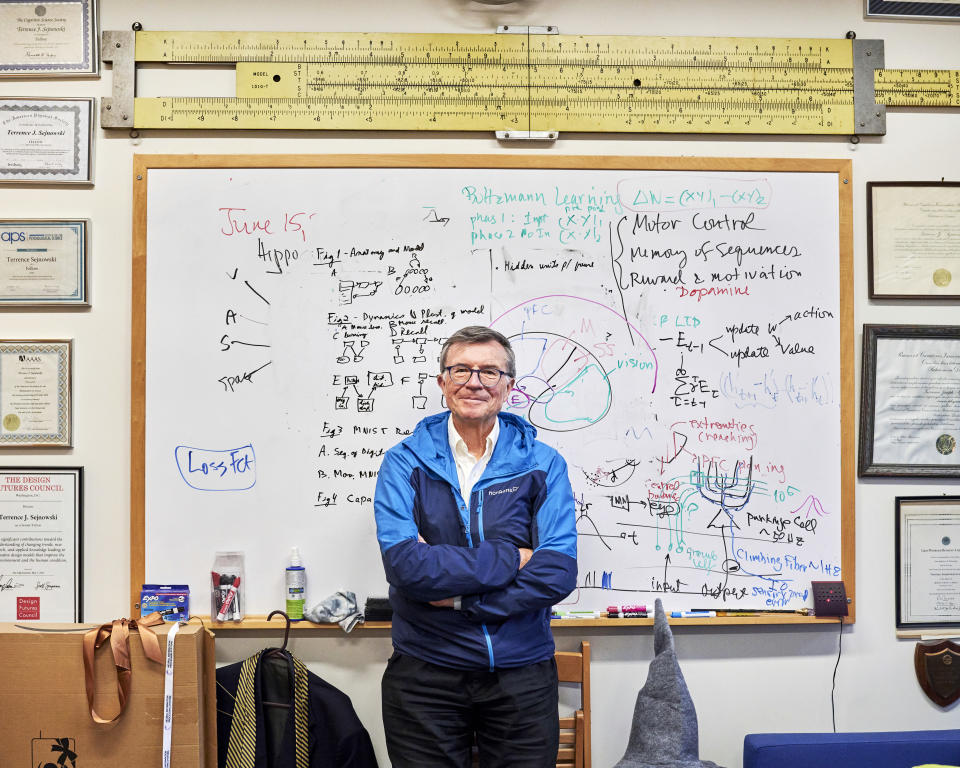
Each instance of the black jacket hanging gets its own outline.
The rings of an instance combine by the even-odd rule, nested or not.
[[[270,660],[262,651],[244,661],[217,669],[217,705],[218,765],[222,768],[377,768],[376,757],[368,734],[356,714],[348,696],[307,670],[303,663],[285,651]]]

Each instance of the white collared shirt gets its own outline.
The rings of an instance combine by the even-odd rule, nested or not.
[[[448,438],[452,453],[455,461],[462,498],[469,506],[469,498],[474,486],[482,475],[492,455],[499,436],[499,418],[495,422],[493,428],[487,437],[484,454],[478,459],[470,453],[465,442],[456,429],[451,415],[448,419]]]

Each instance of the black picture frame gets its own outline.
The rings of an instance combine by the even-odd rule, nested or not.
[[[897,629],[909,629],[921,627],[960,627],[960,620],[910,620],[914,617],[904,615],[904,594],[907,584],[914,576],[917,565],[904,556],[904,548],[910,538],[908,530],[908,511],[911,506],[943,506],[936,514],[954,515],[960,524],[960,496],[941,496],[895,496],[895,620]],[[913,516],[919,516],[924,513],[914,511]]]
[[[904,210],[912,201],[902,201],[899,208],[895,202],[881,199],[885,190],[935,190],[939,196],[949,195],[948,201],[960,208],[960,182],[950,181],[869,181],[866,185],[868,292],[870,300],[880,299],[936,301],[960,301],[960,253],[945,254],[942,261],[935,261],[930,265],[909,264],[916,280],[916,272],[932,267],[941,267],[929,273],[933,286],[926,292],[915,290],[911,292],[889,290],[881,291],[877,284],[884,271],[880,266],[880,262],[892,255],[885,252],[891,244],[878,237],[877,226],[888,220],[902,222]],[[932,247],[940,247],[940,240],[925,243]],[[943,201],[926,201],[929,206],[938,205]],[[930,226],[935,228],[938,223],[931,221]],[[942,219],[942,208],[937,211]],[[887,240],[893,237],[887,232]],[[953,272],[945,267],[953,267]]]
[[[83,561],[84,539],[83,525],[84,515],[84,468],[80,466],[59,466],[39,465],[31,466],[5,465],[0,467],[0,474],[5,475],[18,472],[21,477],[51,477],[68,474],[74,477],[72,551],[66,554],[73,557],[72,569],[73,579],[73,589],[70,598],[72,602],[72,622],[83,623]],[[0,616],[0,621],[11,621],[19,619]],[[24,484],[30,485],[29,478]],[[49,620],[41,618],[44,622]],[[0,531],[4,526],[0,525]]]
[[[960,21],[960,3],[948,2],[892,2],[888,0],[865,0],[865,18],[893,18],[902,19],[906,18],[932,20],[949,20]]]
[[[877,343],[879,339],[890,338],[909,340],[917,344],[927,340],[934,346],[938,340],[960,340],[960,326],[898,325],[882,325],[864,324],[863,329],[862,365],[858,476],[863,477],[925,477],[960,478],[960,460],[955,466],[929,463],[889,462],[880,462],[875,459],[874,448],[877,404],[877,373],[878,361]]]

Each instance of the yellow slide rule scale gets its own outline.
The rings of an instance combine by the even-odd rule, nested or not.
[[[102,42],[103,60],[113,64],[113,95],[101,105],[101,125],[107,128],[158,129],[284,129],[496,131],[500,137],[554,138],[559,131],[614,132],[871,135],[886,133],[886,106],[960,107],[960,70],[885,70],[883,40],[603,36],[558,35],[556,27],[501,27],[497,34],[282,33],[275,32],[105,31]],[[235,65],[236,91],[233,96],[137,97],[137,64]]]

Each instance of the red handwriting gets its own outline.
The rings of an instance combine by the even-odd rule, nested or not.
[[[268,234],[273,234],[270,219],[258,220],[259,219],[247,220],[240,214],[248,209],[245,208],[224,207],[217,209],[226,215],[226,221],[220,230],[223,235],[230,237],[236,234],[253,234],[258,232],[262,232]]]
[[[297,221],[298,217],[307,216],[308,221],[314,217],[317,213],[310,213],[308,216],[306,212],[299,212],[295,213],[284,213],[284,231],[289,232],[296,232],[300,234],[303,242],[306,242],[306,231],[301,223]]]
[[[257,233],[274,234],[274,224],[270,218],[261,219],[247,215],[247,208],[233,207],[222,207],[218,209],[225,217],[220,230],[223,235],[230,237],[238,234],[245,235],[252,235]],[[307,217],[307,222],[317,214],[303,211],[297,212],[284,212],[283,217],[283,231],[299,235],[302,241],[306,242],[307,236],[302,217]]]

